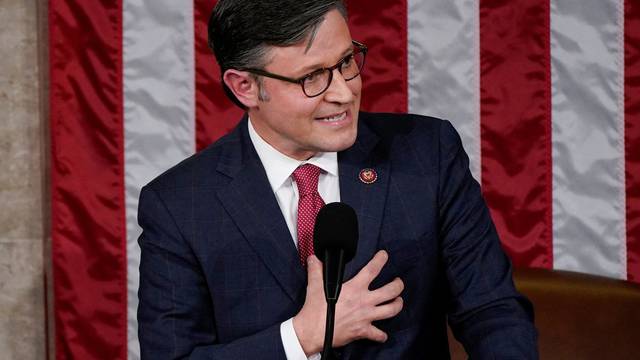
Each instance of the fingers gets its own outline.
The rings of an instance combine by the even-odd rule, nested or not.
[[[367,339],[378,342],[387,342],[388,335],[373,325],[372,321],[387,319],[394,317],[402,310],[404,304],[400,295],[404,289],[404,282],[398,278],[373,291],[369,290],[372,281],[379,275],[389,258],[387,251],[382,250],[377,252],[371,260],[360,270],[356,276],[344,285],[342,295],[337,304],[336,315],[337,332],[334,336],[334,341],[341,345],[347,344],[358,339]],[[310,281],[317,276],[319,282],[322,282],[321,266],[310,261],[309,271]],[[319,266],[318,274],[314,274],[315,266]]]
[[[388,337],[386,333],[375,326],[368,323],[367,325],[353,330],[353,337],[346,341],[342,341],[338,339],[334,336],[333,346],[336,347],[344,346],[354,340],[367,339],[378,342],[383,342],[387,341]]]
[[[396,297],[392,302],[382,305],[375,307],[371,313],[371,321],[382,320],[390,318],[396,316],[402,310],[403,306],[403,299],[400,297]]]
[[[363,282],[367,284],[371,283],[379,274],[383,267],[386,263],[388,259],[388,255],[386,251],[380,249],[374,256],[360,271],[353,279],[358,282]]]
[[[384,342],[388,339],[388,335],[383,331],[372,325],[367,329],[367,333],[364,337],[370,340],[382,343],[383,342]]]
[[[400,295],[404,289],[404,285],[403,281],[399,278],[395,278],[394,280],[379,288],[370,292],[370,298],[374,305],[380,304],[394,299]]]

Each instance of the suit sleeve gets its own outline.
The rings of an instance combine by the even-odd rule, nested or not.
[[[471,359],[537,359],[537,335],[533,322],[533,309],[530,302],[514,289],[511,264],[503,250],[488,210],[482,197],[478,183],[474,180],[469,170],[469,162],[458,135],[450,123],[445,121],[440,128],[439,225],[443,256],[451,297],[449,322],[455,336],[464,346]]]
[[[138,219],[143,231],[138,241],[141,249],[140,276],[138,318],[139,328],[138,332],[142,359],[286,359],[280,335],[280,327],[279,323],[252,335],[227,343],[221,343],[217,336],[214,309],[204,275],[194,253],[162,200],[154,190],[147,187],[142,190],[139,207]]]

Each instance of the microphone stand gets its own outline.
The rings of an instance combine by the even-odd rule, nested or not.
[[[333,301],[327,300],[327,313],[326,322],[324,343],[323,350],[321,357],[322,360],[337,360],[337,357],[334,353],[332,347],[332,342],[334,330],[335,314],[335,307],[336,303]]]
[[[326,302],[327,302],[327,311],[324,343],[321,360],[337,360],[338,358],[333,351],[332,346],[334,330],[335,316],[335,307],[339,296],[344,275],[345,261],[345,253],[343,248],[336,251],[329,251],[329,249],[325,249],[323,260],[324,286]]]

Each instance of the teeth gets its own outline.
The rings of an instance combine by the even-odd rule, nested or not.
[[[320,118],[321,121],[329,122],[333,122],[343,120],[346,116],[346,112],[344,112],[342,113],[332,117]]]

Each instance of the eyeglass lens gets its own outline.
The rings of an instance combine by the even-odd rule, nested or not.
[[[328,69],[322,69],[315,72],[306,77],[303,82],[303,89],[306,95],[310,97],[318,96],[326,90],[330,86],[330,82],[332,79],[332,70]],[[358,76],[364,64],[364,52],[357,52],[344,58],[339,65],[338,69],[346,82]]]

